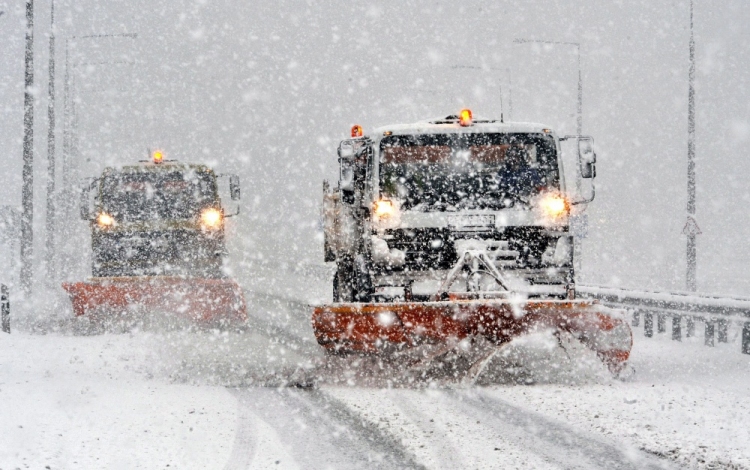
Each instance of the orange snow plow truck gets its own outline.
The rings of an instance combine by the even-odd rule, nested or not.
[[[152,152],[152,159],[137,165],[106,169],[100,177],[88,181],[81,193],[80,216],[90,224],[92,253],[91,260],[92,277],[84,282],[62,283],[71,299],[75,316],[92,318],[98,321],[118,320],[119,316],[154,311],[202,325],[230,325],[246,321],[246,306],[242,290],[237,283],[224,274],[223,263],[226,252],[224,227],[226,215],[219,196],[218,185],[219,175],[205,165],[185,164],[165,160],[162,151]],[[235,201],[240,199],[239,177],[228,174],[230,198]]]
[[[616,376],[625,368],[632,345],[632,333],[622,314],[590,300],[576,299],[571,214],[594,199],[595,156],[592,138],[584,136],[559,137],[544,125],[474,119],[468,109],[458,115],[413,124],[382,127],[366,137],[359,126],[352,127],[352,137],[339,144],[340,181],[334,190],[324,183],[324,230],[325,262],[334,262],[333,303],[314,307],[312,322],[317,341],[330,353],[395,354],[421,349],[433,357],[478,341],[500,346],[521,335],[541,329],[568,334],[595,352]],[[591,182],[589,196],[572,200],[564,177],[561,141],[577,143],[577,178]]]

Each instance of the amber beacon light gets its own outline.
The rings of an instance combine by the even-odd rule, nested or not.
[[[467,127],[472,125],[472,114],[471,110],[467,109],[463,109],[460,113],[459,118],[460,125],[464,127]]]
[[[353,125],[351,129],[351,137],[353,138],[362,137],[363,135],[363,129],[361,125]]]
[[[163,162],[164,158],[164,154],[161,150],[156,150],[152,152],[152,160],[154,164],[159,164]]]

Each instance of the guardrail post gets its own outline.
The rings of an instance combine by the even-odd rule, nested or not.
[[[693,317],[691,316],[687,316],[686,319],[686,337],[690,338],[691,337],[695,336],[695,321]]]
[[[714,323],[708,319],[705,323],[705,332],[704,341],[706,346],[714,347]]]
[[[647,337],[652,337],[653,335],[653,314],[649,312],[646,312],[644,316],[644,335]]]
[[[672,340],[681,341],[681,315],[672,315]]]
[[[717,338],[718,342],[723,343],[728,343],[728,323],[726,319],[718,319],[718,331]]]
[[[0,322],[2,331],[6,333],[10,333],[10,308],[9,291],[6,285],[2,284],[0,287]]]
[[[637,327],[639,326],[640,318],[640,311],[636,310],[633,310],[632,325],[633,327]]]
[[[657,314],[657,332],[660,333],[665,333],[666,331],[666,316],[663,314]]]
[[[750,322],[745,322],[743,326],[742,337],[742,353],[746,354],[750,354]]]

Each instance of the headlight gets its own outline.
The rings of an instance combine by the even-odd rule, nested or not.
[[[202,211],[201,216],[201,223],[203,227],[213,229],[219,228],[221,226],[223,217],[221,211],[217,209],[213,208],[207,208]]]
[[[540,205],[545,215],[554,218],[558,218],[566,214],[569,210],[569,204],[566,199],[559,195],[549,194],[540,199]]]
[[[101,212],[97,217],[97,224],[101,227],[109,227],[113,225],[115,221],[113,217],[105,212]]]
[[[375,202],[374,207],[374,212],[377,218],[381,219],[385,219],[393,217],[396,211],[395,204],[391,201],[386,199],[382,199]]]

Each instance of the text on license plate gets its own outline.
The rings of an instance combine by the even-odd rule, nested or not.
[[[449,227],[461,230],[485,230],[494,226],[495,222],[495,215],[463,215],[461,216],[449,216],[448,223]]]

